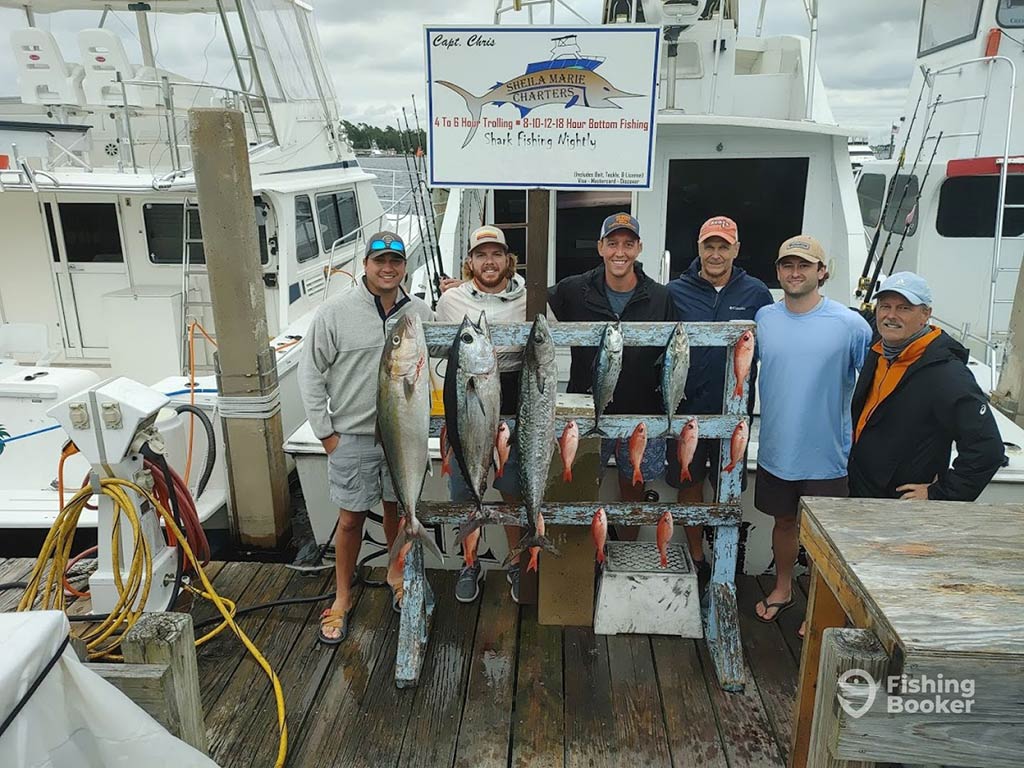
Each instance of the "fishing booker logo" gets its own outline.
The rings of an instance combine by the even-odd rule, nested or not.
[[[484,94],[477,96],[458,84],[445,80],[436,80],[437,84],[449,88],[464,99],[471,116],[471,127],[462,146],[466,147],[473,139],[480,125],[483,108],[490,104],[501,106],[507,103],[517,107],[523,119],[532,110],[542,106],[559,105],[567,110],[576,107],[596,109],[622,109],[613,99],[644,97],[642,93],[632,93],[618,89],[607,80],[586,66],[573,65],[570,60],[563,59],[550,62],[540,62],[528,65],[524,73],[504,82],[498,82]],[[586,58],[586,62],[595,62],[595,69],[603,59]]]
[[[904,674],[885,677],[886,713],[891,714],[971,714],[975,701],[975,681],[971,679],[947,678],[940,674],[934,677],[928,675],[912,676]],[[871,674],[862,669],[850,669],[839,676],[836,697],[843,710],[854,719],[860,718],[873,707],[884,681],[875,681]]]

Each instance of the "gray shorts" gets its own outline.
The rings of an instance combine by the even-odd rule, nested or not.
[[[340,435],[338,444],[333,452],[328,455],[328,478],[330,499],[338,507],[348,511],[361,512],[370,510],[382,500],[392,502],[397,500],[382,447],[376,443],[374,435]]]

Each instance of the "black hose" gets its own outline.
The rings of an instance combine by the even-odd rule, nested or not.
[[[216,459],[216,439],[213,424],[205,412],[199,407],[188,404],[180,404],[175,409],[176,413],[188,412],[199,418],[203,425],[207,440],[206,460],[202,474],[200,478],[195,497],[197,499],[202,495],[212,475]]]
[[[28,584],[27,582],[8,582],[6,583],[0,583],[0,591],[7,591],[15,589],[23,589],[27,588]]]

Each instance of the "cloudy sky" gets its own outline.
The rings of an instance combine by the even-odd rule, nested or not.
[[[423,95],[423,62],[422,27],[424,23],[492,23],[494,0],[373,0],[367,3],[350,0],[314,0],[321,43],[347,120],[383,125],[394,124],[397,109],[410,105],[410,94]],[[902,112],[913,65],[921,0],[820,0],[819,65],[836,119],[843,125],[876,141],[887,140],[890,125]],[[225,46],[211,21],[189,16],[175,18],[163,14],[156,23],[157,65],[191,78],[203,77],[234,85]],[[54,32],[67,60],[79,60],[74,30],[97,24],[97,11],[37,16],[37,24]],[[807,34],[808,26],[802,0],[769,0],[765,20],[765,34]],[[125,39],[129,58],[140,62],[133,14],[118,12],[106,24]],[[0,45],[0,96],[14,92],[14,60],[9,46]],[[740,0],[741,34],[754,34],[760,0]],[[571,5],[594,23],[600,18],[602,0],[577,0]],[[0,30],[24,25],[24,15],[19,11],[0,9]],[[571,14],[559,9],[556,22],[573,22]]]

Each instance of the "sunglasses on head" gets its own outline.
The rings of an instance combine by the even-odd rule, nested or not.
[[[404,244],[398,240],[393,240],[390,244],[381,238],[370,242],[369,245],[369,249],[373,251],[388,250],[392,250],[404,253],[405,249]]]

